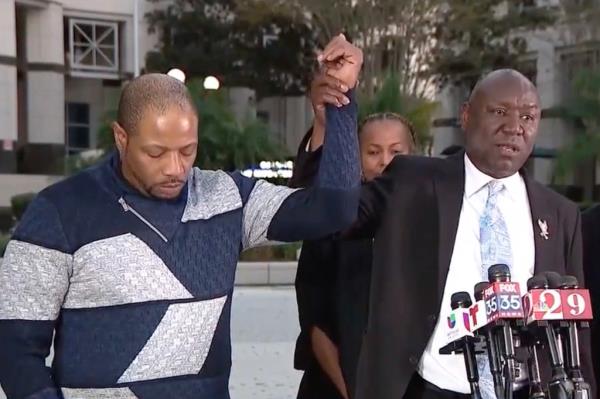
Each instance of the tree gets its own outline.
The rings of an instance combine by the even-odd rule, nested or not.
[[[430,134],[431,122],[437,103],[422,98],[407,96],[400,89],[399,77],[390,74],[385,80],[380,90],[375,94],[373,98],[362,103],[359,112],[359,120],[363,120],[367,116],[374,113],[393,112],[402,115],[408,119],[415,129],[417,145],[419,152],[431,155],[431,150],[432,138]]]
[[[243,123],[237,121],[228,104],[227,99],[223,91],[204,91],[199,81],[194,81],[189,84],[190,91],[199,113],[199,141],[198,156],[196,162],[201,168],[232,170],[245,168],[264,160],[282,160],[288,156],[287,152],[275,142],[268,132],[270,128],[250,114]]]
[[[554,180],[564,179],[568,174],[583,166],[580,170],[584,176],[584,199],[591,200],[593,196],[593,188],[596,182],[596,167],[597,159],[600,153],[600,71],[583,71],[576,78],[574,84],[574,96],[557,112],[573,126],[574,138],[571,144],[561,150],[555,164]]]
[[[151,32],[158,32],[160,39],[159,48],[147,55],[148,70],[164,72],[174,66],[183,69],[190,78],[203,78],[209,75],[217,76],[227,86],[239,86],[250,87],[256,90],[258,96],[299,94],[304,92],[311,73],[315,44],[314,36],[308,26],[288,18],[284,15],[271,13],[266,8],[260,21],[240,18],[237,7],[234,0],[175,0],[163,9],[154,10],[146,15]],[[157,3],[163,0],[150,0]]]
[[[431,56],[434,23],[437,10],[443,2],[442,0],[332,0],[328,1],[316,0],[237,0],[239,12],[248,20],[261,20],[266,12],[278,14],[311,27],[316,32],[321,48],[334,36],[342,32],[352,41],[362,48],[365,54],[360,89],[371,98],[381,85],[389,72],[396,73],[402,92],[422,98],[428,88],[430,75],[428,69]]]
[[[533,71],[523,70],[523,57],[527,51],[527,44],[523,33],[542,29],[556,20],[559,11],[556,7],[528,5],[531,1],[519,0],[499,2],[495,0],[448,0],[437,20],[435,31],[435,52],[429,71],[437,78],[438,85],[453,84],[470,90],[482,75],[496,68],[516,68],[527,75]]]

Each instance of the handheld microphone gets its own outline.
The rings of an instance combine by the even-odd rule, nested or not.
[[[479,386],[479,377],[475,355],[474,342],[473,337],[465,336],[461,339],[462,343],[462,348],[467,374],[467,376],[471,389],[472,398],[476,399],[480,399],[482,398]],[[451,297],[451,306],[454,311],[459,308],[464,309],[468,309],[472,304],[471,298],[468,292],[456,292]]]
[[[529,399],[541,399],[546,398],[542,384],[539,363],[538,348],[541,344],[541,342],[534,333],[528,336],[532,341],[528,347],[529,351],[528,366],[530,378],[529,385]],[[542,276],[533,276],[527,282],[528,293],[529,292],[536,289],[545,289],[547,286],[547,279]]]
[[[513,383],[515,382],[516,368],[516,363],[515,350],[512,331],[512,325],[521,326],[523,321],[523,310],[519,284],[515,282],[511,282],[510,270],[508,266],[503,264],[497,264],[492,266],[488,270],[488,278],[490,282],[490,286],[484,292],[484,298],[486,302],[486,312],[489,320],[493,322],[494,326],[493,333],[500,342],[499,344],[504,362],[504,398],[511,399],[513,396]]]
[[[558,273],[552,272],[546,272],[541,275],[535,276],[527,283],[532,286],[525,298],[528,324],[533,324],[544,331],[545,342],[548,346],[550,353],[552,376],[551,380],[548,384],[548,395],[550,399],[565,399],[572,398],[574,386],[568,377],[564,367],[562,344],[553,324],[559,323],[563,317],[561,296],[558,289],[562,282],[562,278]],[[530,281],[535,278],[535,281]]]
[[[565,355],[568,374],[572,381],[574,386],[573,397],[579,399],[588,399],[592,396],[589,384],[585,381],[581,369],[578,330],[577,320],[581,320],[582,315],[587,318],[589,308],[589,317],[591,320],[591,308],[589,300],[586,296],[586,290],[579,289],[577,277],[572,276],[563,276],[561,287],[561,297],[566,298],[563,302],[563,312],[566,320],[572,319],[566,322],[567,326],[561,326],[565,331]],[[588,324],[587,320],[579,322],[583,324]]]
[[[501,367],[501,360],[499,356],[499,349],[491,328],[486,326],[479,333],[484,337],[487,350],[488,359],[490,366],[490,371],[492,375],[496,395],[499,399],[504,397],[504,390]],[[480,282],[474,286],[474,297],[477,303],[482,303],[485,309],[484,291],[489,288],[490,284],[489,282]]]

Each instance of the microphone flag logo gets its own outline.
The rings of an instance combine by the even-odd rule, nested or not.
[[[456,318],[454,313],[449,314],[451,315],[447,317],[448,326],[451,330],[452,329],[456,326]]]

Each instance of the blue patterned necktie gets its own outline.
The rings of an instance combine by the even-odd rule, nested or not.
[[[506,264],[510,268],[512,264],[512,255],[510,241],[505,221],[497,204],[498,195],[505,188],[502,182],[493,180],[488,183],[488,196],[485,207],[480,219],[480,246],[482,267],[481,268],[482,277],[484,281],[488,281],[488,268],[495,264]],[[484,354],[477,357],[478,369],[480,377],[480,388],[483,399],[496,399],[492,376],[490,370],[488,356]]]

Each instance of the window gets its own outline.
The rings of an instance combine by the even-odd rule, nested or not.
[[[262,111],[258,110],[256,114],[258,120],[262,121],[263,123],[268,124],[270,119],[270,116],[268,111]]]
[[[66,117],[67,121],[66,125],[67,137],[67,154],[74,154],[86,150],[90,148],[90,109],[89,104],[83,103],[67,103],[66,108]]]
[[[537,60],[534,58],[530,59],[527,59],[520,62],[518,66],[518,70],[524,75],[535,85],[537,84]]]
[[[573,84],[579,73],[586,71],[600,71],[600,44],[592,44],[573,48],[562,49],[559,54],[560,69],[562,74],[562,79],[563,93],[567,98],[572,92],[573,88]]]
[[[105,22],[75,19],[69,19],[69,41],[70,67],[75,70],[105,72],[118,72],[119,68],[119,56],[118,25],[116,22]]]

